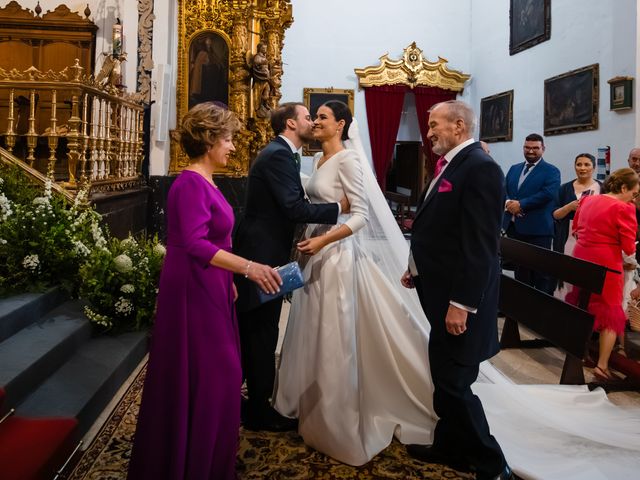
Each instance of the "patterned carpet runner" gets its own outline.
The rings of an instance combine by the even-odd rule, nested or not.
[[[285,479],[289,480],[306,479],[340,480],[361,479],[472,479],[474,474],[463,474],[446,467],[421,463],[408,457],[403,446],[395,440],[390,446],[365,465],[360,467],[352,467],[336,461],[306,446],[301,437],[294,432],[284,433],[252,432],[241,429],[237,468],[238,479]],[[125,480],[146,368],[146,366],[140,372],[94,440],[81,457],[67,479],[71,480]]]

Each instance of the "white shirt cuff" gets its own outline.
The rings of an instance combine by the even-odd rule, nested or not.
[[[464,310],[468,312],[469,313],[473,313],[473,314],[477,313],[478,308],[472,308],[453,301],[449,301],[450,305],[452,305],[456,307]]]

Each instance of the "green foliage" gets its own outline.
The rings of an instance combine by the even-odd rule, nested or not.
[[[126,239],[122,241],[109,237],[99,215],[86,201],[86,192],[79,192],[73,205],[69,205],[63,200],[52,196],[51,183],[47,182],[42,197],[38,188],[26,181],[17,169],[0,166],[0,296],[29,291],[41,291],[55,285],[61,285],[72,295],[80,295],[88,304],[84,311],[91,321],[104,329],[118,331],[136,330],[150,325],[153,317],[159,277],[165,250],[157,239]]]
[[[0,178],[3,180],[0,183],[0,191],[5,194],[9,201],[19,204],[28,204],[39,195],[39,188],[27,178],[17,166],[13,165],[7,165],[0,162]]]
[[[54,285],[60,285],[73,295],[77,291],[78,283],[77,271],[93,248],[97,248],[106,244],[99,222],[100,216],[87,206],[77,202],[69,208],[64,200],[52,196],[51,183],[45,184],[44,196],[35,196],[36,190],[30,185],[17,181],[10,171],[9,175],[1,177],[0,196],[0,296],[27,291],[40,291]]]
[[[80,296],[90,303],[84,311],[92,321],[106,329],[112,329],[116,331],[138,330],[149,326],[152,322],[155,306],[159,277],[165,252],[164,248],[155,237],[151,239],[135,239],[131,237],[123,240],[111,239],[106,249],[102,249],[89,257],[80,270],[81,283]]]

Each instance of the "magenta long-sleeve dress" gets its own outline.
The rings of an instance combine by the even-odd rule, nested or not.
[[[219,249],[230,251],[232,226],[234,221],[232,209],[219,190],[197,173],[185,170],[175,181],[170,190],[167,204],[168,226],[167,252],[160,280],[156,319],[151,344],[150,357],[128,476],[129,480],[234,479],[240,420],[241,367],[238,334],[234,308],[231,272],[212,266],[209,262]]]

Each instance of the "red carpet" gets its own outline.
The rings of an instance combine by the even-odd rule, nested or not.
[[[72,450],[72,435],[78,420],[71,418],[28,418],[12,416],[0,424],[0,477],[4,480],[50,480]],[[5,396],[4,389],[0,388],[0,407]]]

